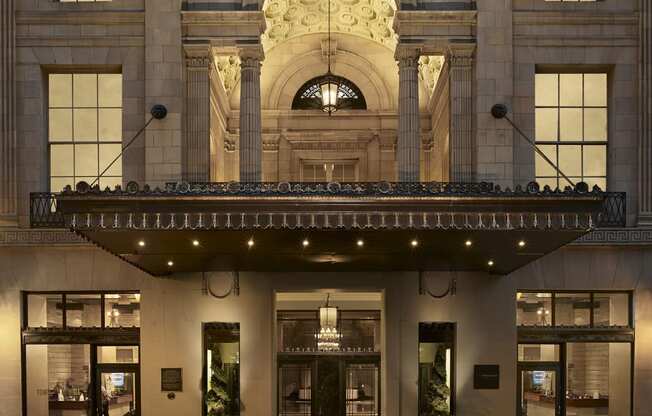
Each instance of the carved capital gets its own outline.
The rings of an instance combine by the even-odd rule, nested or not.
[[[264,58],[264,54],[263,49],[261,44],[256,44],[252,45],[238,45],[238,55],[241,61],[241,66],[254,65],[260,65],[260,63]]]
[[[447,53],[447,57],[450,63],[451,67],[471,67],[473,63],[475,48],[475,44],[451,44],[448,49]]]
[[[183,46],[185,57],[186,66],[190,68],[203,68],[208,69],[212,63],[210,46],[208,44],[196,45],[190,45],[184,44]]]
[[[400,68],[417,68],[421,54],[420,49],[404,45],[399,45],[396,50],[395,54],[395,58],[398,62]]]

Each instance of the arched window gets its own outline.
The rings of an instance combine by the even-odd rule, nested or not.
[[[296,94],[291,105],[293,110],[314,109],[322,110],[322,92],[321,85],[328,79],[323,75],[312,79],[303,84]],[[367,110],[365,98],[359,88],[352,82],[342,77],[330,75],[330,82],[334,81],[338,84],[337,93],[337,109],[346,109]]]

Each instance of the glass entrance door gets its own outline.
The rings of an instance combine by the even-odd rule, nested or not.
[[[96,394],[97,400],[97,407],[96,411],[98,416],[140,416],[139,393],[140,393],[138,376],[139,370],[137,364],[98,364],[96,370],[97,390]]]
[[[535,364],[531,365],[519,365],[518,376],[518,388],[519,416],[560,416],[560,386],[559,367],[556,365],[546,365]]]

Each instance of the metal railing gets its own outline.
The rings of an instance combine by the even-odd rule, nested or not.
[[[62,213],[57,210],[57,194],[53,193],[39,192],[30,194],[30,223],[32,228],[65,228],[65,220]],[[596,226],[599,228],[617,228],[626,226],[626,194],[623,192],[606,192],[602,210],[598,217]],[[470,192],[466,195],[472,194],[475,192]],[[467,192],[468,187],[463,194]]]

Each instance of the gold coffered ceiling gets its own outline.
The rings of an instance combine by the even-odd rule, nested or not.
[[[331,0],[331,31],[335,33],[341,33],[359,36],[375,41],[388,47],[393,51],[396,47],[397,37],[393,30],[392,25],[395,9],[393,2],[385,0]],[[267,22],[267,29],[262,38],[264,49],[268,50],[285,40],[306,34],[319,33],[325,33],[328,29],[328,0],[268,0],[263,8]]]

